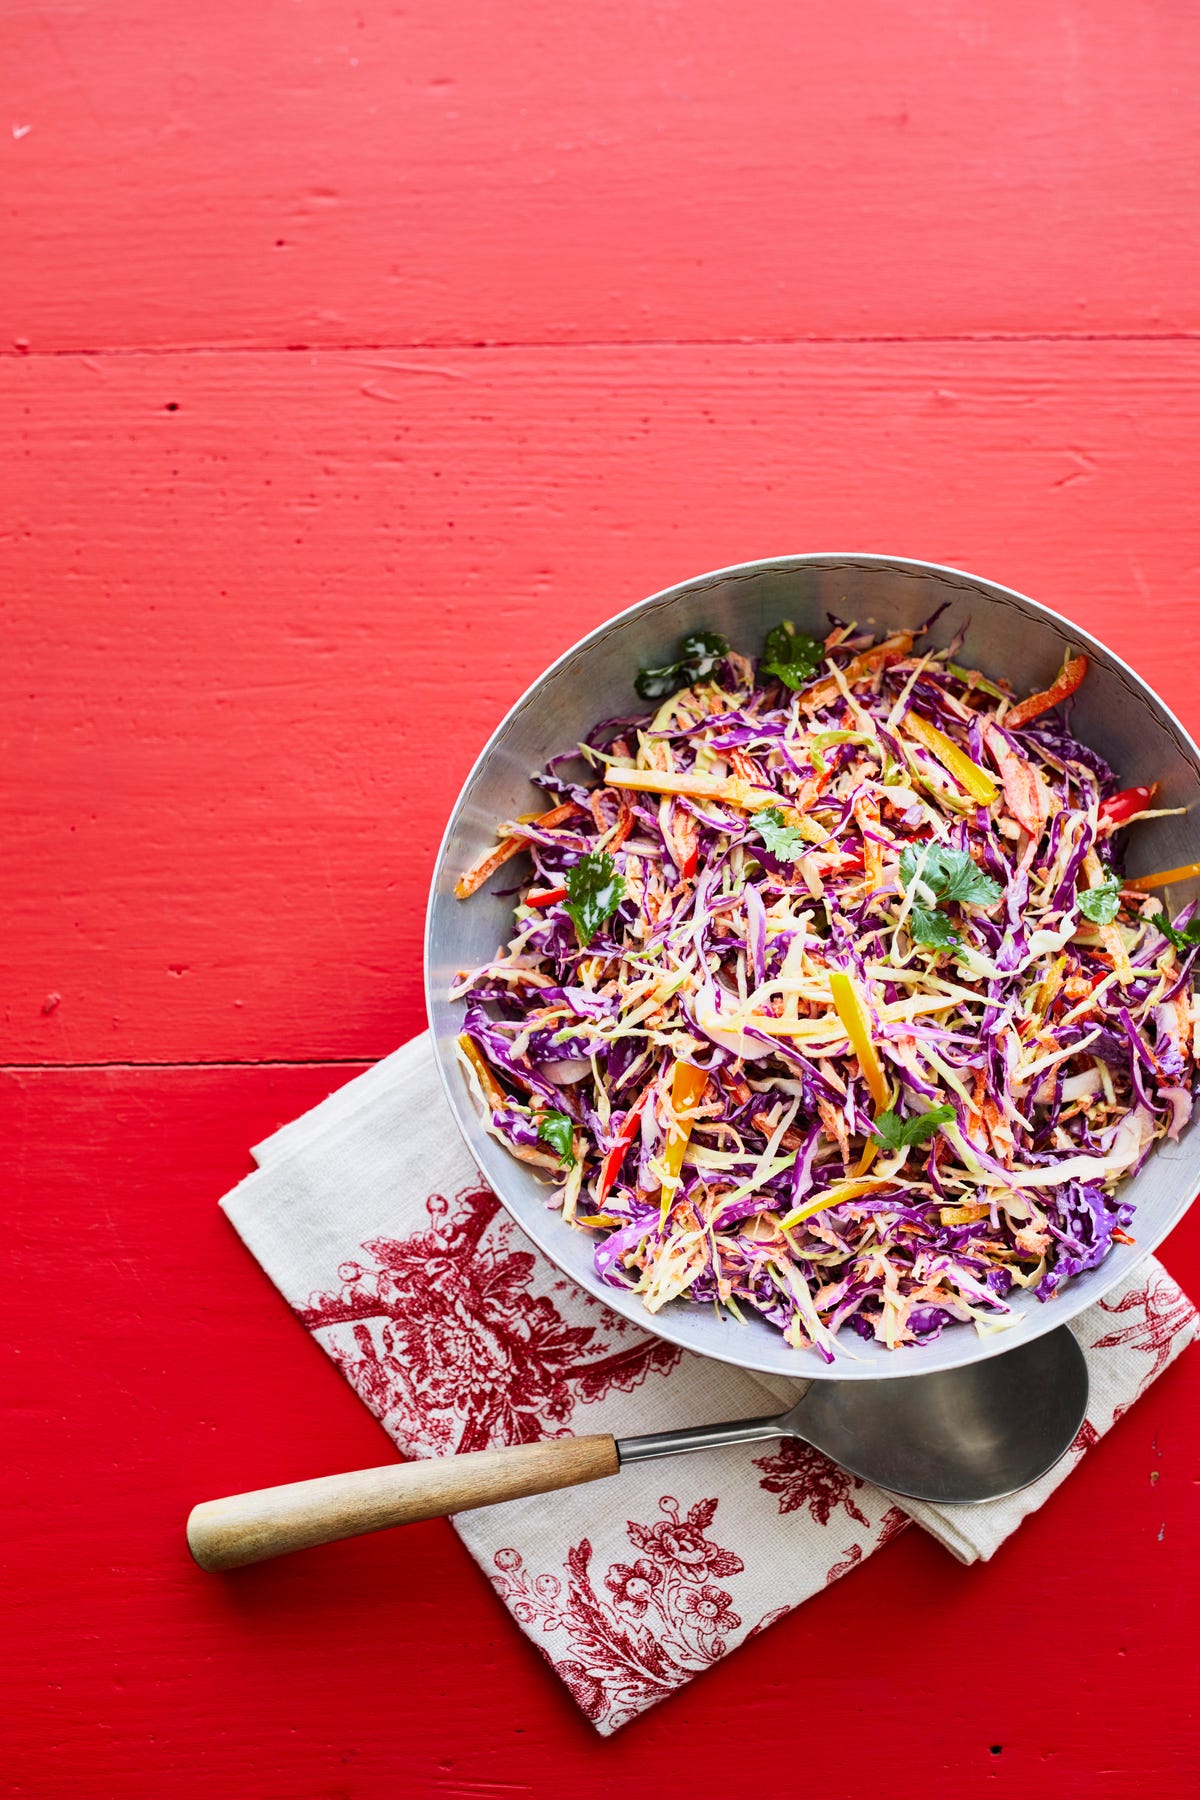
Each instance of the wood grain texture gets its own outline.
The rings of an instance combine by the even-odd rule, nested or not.
[[[386,5],[377,0],[208,0],[204,7],[167,8],[148,0],[6,8],[4,64],[12,71],[0,140],[4,232],[0,348],[41,350],[139,346],[405,343],[1195,332],[1200,327],[1193,148],[1200,117],[1200,15],[1185,3],[1132,7],[1124,0],[862,0],[845,7],[618,0],[600,7],[527,4]]]
[[[592,1435],[507,1447],[341,1473],[207,1501],[192,1508],[186,1527],[187,1544],[197,1565],[208,1571],[229,1570],[347,1538],[543,1493],[615,1475],[619,1467],[616,1443],[612,1435]]]
[[[9,1281],[0,1363],[11,1442],[0,1499],[5,1612],[0,1790],[23,1800],[161,1800],[165,1793],[249,1800],[390,1800],[398,1792],[470,1800],[482,1794],[690,1799],[713,1792],[750,1793],[730,1738],[760,1747],[794,1725],[800,1694],[843,1727],[806,1735],[805,1787],[832,1800],[859,1800],[881,1762],[901,1762],[900,1791],[932,1782],[969,1800],[1071,1795],[1110,1800],[1130,1790],[1187,1800],[1194,1771],[1193,1645],[1200,1625],[1200,1443],[1192,1423],[1200,1402],[1200,1354],[1183,1356],[989,1565],[963,1570],[915,1530],[616,1738],[602,1743],[510,1620],[448,1526],[439,1520],[214,1578],[190,1562],[181,1526],[196,1496],[385,1461],[390,1443],[316,1343],[300,1328],[212,1202],[248,1168],[245,1147],[340,1083],[343,1068],[51,1071],[0,1075],[0,1135],[8,1170]],[[1172,1271],[1200,1292],[1200,1214],[1194,1211],[1165,1247]],[[936,1643],[976,1645],[977,1672],[950,1679]],[[924,1634],[916,1652],[869,1647],[894,1629]],[[592,1487],[596,1507],[621,1506],[619,1481]],[[665,1464],[664,1493],[682,1477]]]
[[[16,877],[0,952],[2,1062],[374,1058],[421,1026],[420,949],[426,883],[444,820],[474,755],[503,712],[555,654],[616,609],[682,576],[755,555],[831,547],[898,551],[974,568],[1061,608],[1124,654],[1194,728],[1200,716],[1197,494],[1188,446],[1200,431],[1200,345],[1041,345],[493,351],[34,359],[0,365],[0,466],[6,468],[0,790]]]
[[[614,1740],[600,1743],[440,1521],[214,1579],[189,1562],[180,1526],[195,1497],[384,1461],[390,1443],[287,1311],[213,1204],[247,1168],[245,1148],[421,1026],[419,942],[426,878],[445,811],[487,730],[554,653],[616,608],[688,573],[763,552],[887,549],[971,566],[1062,608],[1125,654],[1195,729],[1200,718],[1196,429],[1200,404],[1196,133],[1200,101],[1200,13],[1174,0],[861,0],[841,8],[619,0],[599,8],[414,0],[214,0],[189,8],[132,0],[17,0],[0,11],[0,798],[5,824],[5,929],[0,946],[0,1063],[76,1065],[0,1070],[0,1139],[12,1270],[0,1348],[10,1440],[0,1505],[6,1631],[0,1637],[0,1791],[16,1800],[374,1800],[759,1792],[762,1745],[794,1744],[801,1709],[833,1723],[803,1735],[803,1784],[829,1800],[858,1800],[880,1783],[976,1796],[1191,1799],[1195,1784],[1194,1650],[1200,1619],[1200,1357],[1183,1357],[989,1567],[960,1571],[916,1530]],[[1200,1212],[1165,1247],[1173,1272],[1200,1294]]]

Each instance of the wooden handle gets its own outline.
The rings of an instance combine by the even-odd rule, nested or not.
[[[259,1490],[197,1505],[188,1518],[187,1539],[194,1560],[205,1570],[225,1570],[338,1539],[570,1486],[615,1474],[619,1466],[615,1440],[609,1435],[593,1435],[390,1465]]]

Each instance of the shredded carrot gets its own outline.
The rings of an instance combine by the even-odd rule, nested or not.
[[[526,847],[526,835],[519,832],[510,835],[463,874],[455,886],[454,892],[457,899],[466,899],[475,893],[497,869]],[[551,828],[563,822],[579,810],[573,802],[567,802],[529,820],[516,822],[531,824],[541,828]]]

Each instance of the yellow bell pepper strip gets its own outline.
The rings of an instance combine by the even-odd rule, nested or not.
[[[465,1032],[457,1038],[458,1049],[476,1077],[486,1104],[495,1111],[508,1104],[509,1097],[499,1085],[472,1039]],[[558,1156],[535,1148],[521,1145],[505,1144],[510,1154],[522,1161],[544,1169],[556,1171],[561,1167]]]
[[[674,1066],[671,1085],[671,1105],[675,1118],[659,1161],[664,1174],[665,1199],[669,1198],[669,1190],[677,1184],[692,1127],[692,1111],[699,1102],[708,1083],[708,1072],[678,1060]]]
[[[718,777],[695,771],[663,771],[651,769],[612,769],[607,775],[608,785],[634,791],[718,801],[739,810],[751,812],[775,806],[781,813],[785,824],[791,825],[810,842],[825,843],[829,835],[803,810],[818,797],[818,784],[807,784],[793,800],[769,788],[735,777]]]
[[[989,807],[997,798],[999,790],[993,779],[943,732],[919,714],[909,711],[904,717],[903,728],[907,733],[931,753],[978,804]]]
[[[890,1095],[888,1082],[872,1040],[868,1013],[855,983],[850,975],[843,971],[835,970],[830,973],[830,988],[834,1004],[858,1060],[864,1078],[877,1108],[882,1111],[887,1109]]]
[[[825,1208],[881,1190],[893,1185],[893,1177],[870,1177],[862,1179],[853,1179],[834,1184],[812,1199],[789,1213],[778,1222],[780,1228],[784,1233]]]
[[[1054,999],[1062,985],[1067,965],[1066,954],[1060,954],[1050,966],[1038,986],[1033,999],[1032,1016],[1040,1021],[1045,1018]]]
[[[506,1102],[507,1097],[471,1038],[463,1032],[457,1039],[458,1047],[462,1055],[471,1066],[487,1103],[494,1109],[501,1108]]]
[[[991,1207],[985,1202],[969,1202],[960,1206],[944,1206],[939,1209],[942,1225],[953,1226],[976,1222],[988,1216]]]
[[[792,804],[787,797],[770,788],[735,777],[721,777],[694,771],[666,771],[654,769],[631,769],[610,767],[607,772],[607,785],[619,789],[721,801],[738,808],[747,809],[776,804],[784,809]]]
[[[865,1145],[857,1167],[854,1173],[857,1178],[866,1175],[878,1153],[878,1146],[869,1138]]]
[[[1200,875],[1200,861],[1162,871],[1123,879],[1123,888],[1139,891],[1149,891],[1195,878]]]

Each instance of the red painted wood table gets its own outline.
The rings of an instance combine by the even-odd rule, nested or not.
[[[618,607],[682,575],[760,553],[879,548],[961,564],[1030,591],[1100,634],[1200,726],[1197,197],[1200,22],[1192,8],[1091,0],[858,0],[839,8],[622,0],[600,7],[291,0],[156,7],[134,0],[5,7],[0,153],[0,596],[5,865],[2,1126],[9,1227],[0,1786],[9,1795],[292,1797],[817,1793],[1192,1793],[1196,1766],[1195,1640],[1200,1623],[1200,1353],[1184,1357],[992,1564],[964,1572],[916,1531],[613,1741],[598,1741],[440,1522],[216,1580],[190,1565],[181,1522],[196,1497],[371,1461],[387,1442],[236,1242],[214,1202],[248,1168],[247,1146],[418,1029],[422,901],[439,827],[476,748],[513,696],[567,643]],[[1200,1294],[1200,1213],[1165,1246],[1171,1270]]]

